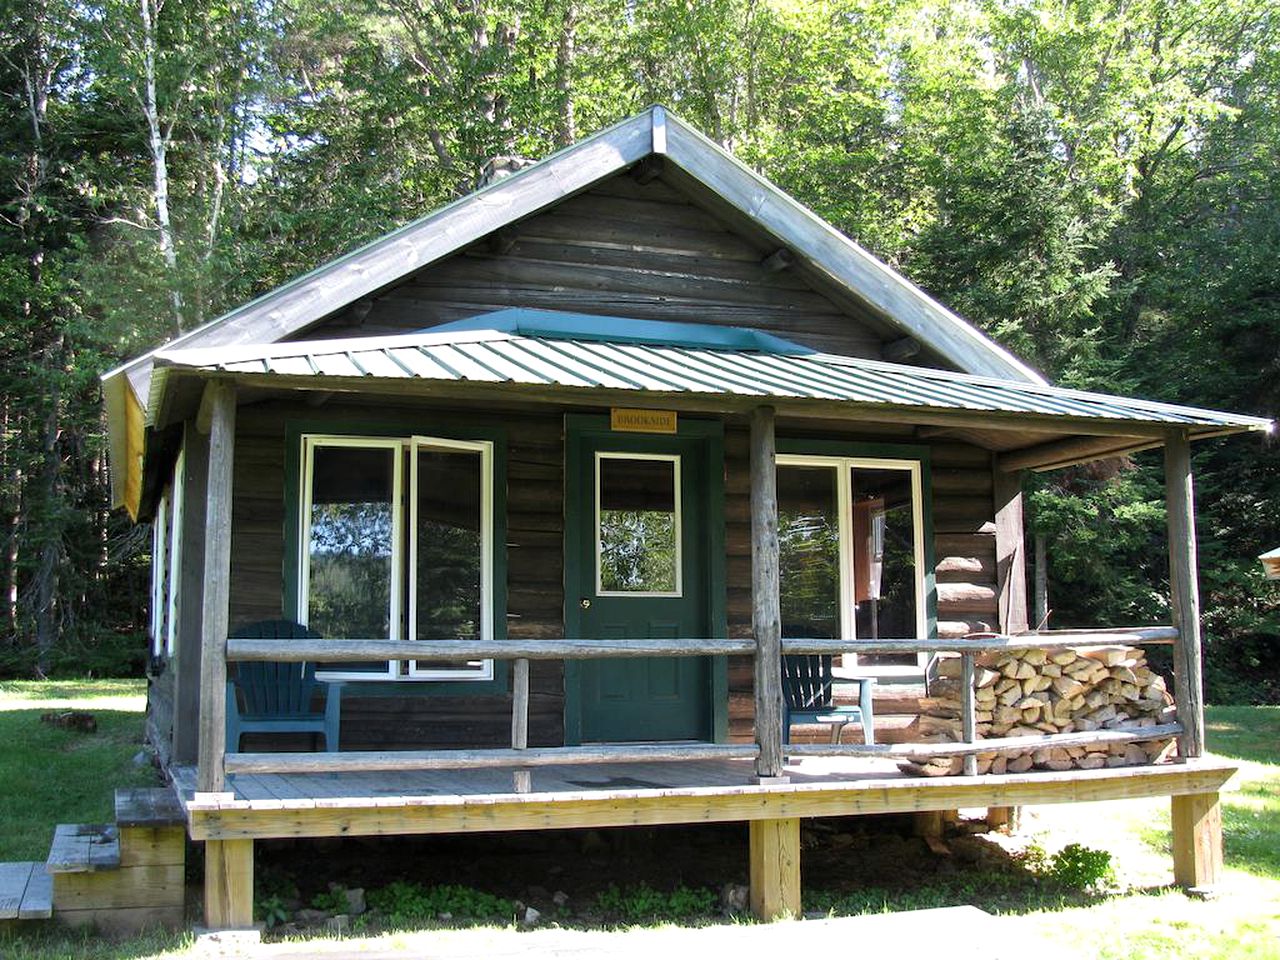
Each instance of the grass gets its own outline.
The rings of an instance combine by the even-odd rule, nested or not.
[[[1227,867],[1219,899],[1200,902],[1171,887],[1168,798],[1027,808],[1022,837],[997,868],[984,861],[961,862],[959,842],[953,868],[909,886],[842,891],[806,890],[806,907],[843,915],[972,903],[995,914],[1005,943],[1021,943],[1034,955],[1059,955],[1044,947],[1099,960],[1153,960],[1176,956],[1196,960],[1280,960],[1280,707],[1212,707],[1206,712],[1210,749],[1241,766],[1235,790],[1223,796]],[[144,691],[142,681],[0,682],[0,860],[43,858],[53,823],[108,819],[112,786],[150,783],[153,774],[131,762],[140,744]],[[48,960],[86,956],[117,960],[194,956],[189,935],[151,935],[109,946],[86,935],[53,930],[0,941],[4,960]],[[1055,880],[1041,867],[1072,842],[1110,853],[1117,877],[1106,893],[1084,892]],[[452,936],[464,952],[477,942],[525,935],[514,929],[481,928],[468,931],[443,931],[347,941],[349,950],[402,950],[407,957],[435,942],[420,937]],[[63,708],[88,709],[99,718],[98,734],[69,733],[39,722],[41,712]]]
[[[86,681],[0,681],[0,801],[0,861],[45,859],[55,823],[103,823],[111,820],[114,787],[155,785],[156,774],[149,764],[139,765],[132,761],[142,748],[145,689],[144,680],[94,680]],[[93,712],[98,725],[96,734],[59,729],[40,720],[42,713],[65,709]]]

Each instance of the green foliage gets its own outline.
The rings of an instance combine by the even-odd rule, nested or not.
[[[1072,842],[1054,854],[1048,864],[1048,875],[1057,883],[1069,889],[1084,891],[1100,889],[1114,882],[1115,874],[1110,853],[1104,850],[1092,849]]]
[[[0,0],[0,81],[13,95],[0,110],[0,584],[0,675],[137,670],[147,593],[148,533],[109,511],[96,377],[115,363],[467,192],[491,155],[542,155],[656,102],[663,102],[1052,377],[1073,385],[1275,415],[1280,392],[1280,41],[1271,7],[1246,0],[1139,0],[1117,14],[1110,0],[931,4],[916,0],[769,1],[486,0],[461,6],[439,0],[227,5],[205,0],[50,2]],[[1280,543],[1280,460],[1239,439],[1207,447],[1196,456],[1209,697],[1260,702],[1280,697],[1280,593],[1254,570],[1256,554]],[[1164,571],[1158,458],[1142,457],[1120,472],[1070,471],[1033,490],[1032,523],[1048,538],[1053,626],[1163,620]],[[461,591],[439,621],[455,621],[471,599]]]
[[[681,885],[669,892],[657,890],[644,883],[620,887],[612,884],[596,896],[595,909],[602,914],[632,924],[686,920],[711,915],[716,905],[716,893],[706,888],[691,888]]]
[[[367,898],[369,907],[385,916],[392,926],[411,926],[438,921],[446,916],[454,921],[473,922],[511,923],[514,919],[515,905],[509,900],[473,888],[450,884],[428,886],[401,881],[396,881],[380,889],[370,891]]]

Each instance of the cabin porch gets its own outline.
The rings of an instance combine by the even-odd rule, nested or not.
[[[724,757],[676,762],[560,763],[536,768],[527,793],[509,768],[325,772],[299,754],[298,769],[287,773],[231,774],[221,795],[198,794],[195,768],[173,767],[174,787],[184,803],[191,838],[206,842],[208,922],[237,928],[252,922],[253,846],[254,839],[373,836],[655,825],[747,821],[753,913],[767,919],[800,913],[800,818],[895,813],[927,814],[931,811],[1171,796],[1175,881],[1187,887],[1211,885],[1222,863],[1218,793],[1235,770],[1232,766],[1205,758],[1151,766],[1019,775],[930,778],[906,777],[890,760],[850,756],[791,759],[776,782],[761,782],[749,757],[750,748],[733,747]],[[697,752],[698,747],[653,745],[656,750]]]

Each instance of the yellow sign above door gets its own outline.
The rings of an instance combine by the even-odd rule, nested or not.
[[[677,413],[673,411],[626,408],[611,408],[611,429],[615,431],[672,434],[677,433]]]

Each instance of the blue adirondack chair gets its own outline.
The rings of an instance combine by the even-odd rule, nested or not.
[[[838,743],[844,726],[851,722],[861,722],[865,744],[874,744],[872,701],[874,678],[864,677],[855,679],[859,686],[859,705],[838,706],[834,704],[833,690],[834,680],[832,657],[828,655],[787,655],[782,658],[783,688],[783,744],[790,744],[790,730],[792,723],[818,723],[831,725],[831,743]]]
[[[294,662],[241,662],[236,665],[234,678],[226,683],[227,746],[233,752],[238,752],[242,734],[254,732],[281,733],[304,732],[323,734],[326,751],[337,751],[339,742],[341,685],[316,680],[314,664]],[[238,627],[231,635],[238,638],[269,639],[317,639],[318,635],[300,624],[286,619],[252,623]],[[319,708],[312,706],[318,692],[321,698]]]

